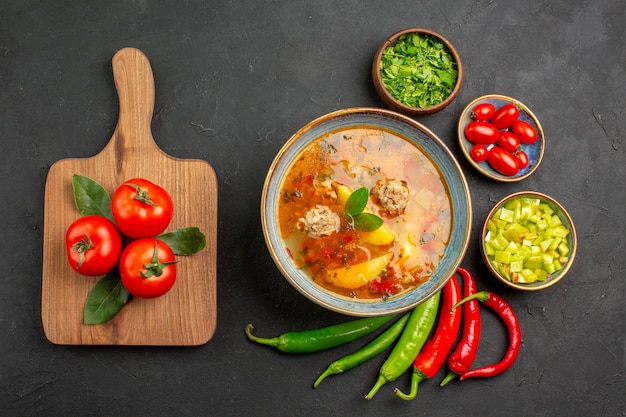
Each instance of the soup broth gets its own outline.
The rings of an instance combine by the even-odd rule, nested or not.
[[[315,140],[304,149],[289,168],[281,185],[278,215],[281,235],[285,242],[285,247],[298,267],[302,268],[318,285],[338,294],[359,299],[384,299],[413,289],[428,280],[439,263],[450,237],[451,225],[451,207],[448,192],[439,172],[430,159],[416,146],[404,138],[382,129],[363,126],[335,131]],[[346,203],[357,189],[368,198],[363,214],[346,214]],[[372,231],[364,231],[358,222],[366,216],[382,219],[382,226]]]

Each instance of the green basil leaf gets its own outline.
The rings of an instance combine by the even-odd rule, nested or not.
[[[369,199],[369,193],[367,187],[361,187],[351,193],[346,202],[344,209],[345,214],[352,216],[356,216],[362,213],[366,206]]]
[[[99,324],[107,321],[117,314],[124,305],[128,302],[130,295],[121,282],[118,271],[114,271],[109,273],[97,282],[91,290],[85,303],[84,316],[84,324]]]
[[[85,176],[74,174],[72,177],[72,182],[76,207],[82,215],[101,215],[113,221],[111,210],[111,199],[109,193],[99,184],[93,180]]]
[[[370,232],[375,230],[379,228],[383,224],[383,220],[375,214],[369,213],[361,213],[354,217],[354,225],[355,229],[361,231],[366,232]]]
[[[158,236],[157,238],[169,245],[175,255],[190,255],[198,252],[206,246],[206,236],[196,227],[185,227]]]

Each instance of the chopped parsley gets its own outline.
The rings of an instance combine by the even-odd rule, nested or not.
[[[408,106],[419,108],[425,108],[434,106],[445,100],[452,92],[456,84],[458,76],[457,64],[453,56],[446,46],[439,40],[429,35],[421,35],[417,33],[402,34],[393,45],[389,45],[383,52],[380,64],[380,72],[383,83],[391,95],[397,100]]]

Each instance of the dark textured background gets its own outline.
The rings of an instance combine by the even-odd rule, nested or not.
[[[0,16],[0,266],[0,415],[9,416],[395,415],[446,416],[625,416],[625,233],[626,35],[626,5],[623,0],[577,1],[393,1],[118,1],[3,1]],[[353,350],[353,345],[307,356],[289,356],[249,342],[243,334],[244,325],[253,321],[260,336],[323,326],[346,319],[308,302],[285,282],[270,259],[260,231],[259,200],[265,172],[279,148],[300,126],[329,111],[354,106],[381,106],[368,75],[374,51],[388,34],[415,25],[439,31],[457,46],[465,67],[464,85],[456,101],[442,113],[417,119],[436,133],[461,160],[455,132],[459,112],[472,98],[489,93],[507,94],[527,104],[539,117],[547,137],[547,152],[537,173],[520,183],[506,184],[489,181],[462,160],[473,198],[475,227],[471,246],[463,265],[479,276],[478,288],[495,290],[508,299],[519,315],[525,337],[516,366],[498,378],[452,383],[444,389],[438,387],[443,371],[433,380],[421,384],[417,400],[407,403],[392,396],[394,385],[407,389],[408,378],[385,386],[371,402],[363,398],[374,382],[383,356],[343,375],[331,377],[314,390],[311,383],[330,361]],[[116,124],[118,107],[111,69],[112,54],[126,45],[143,49],[152,64],[157,90],[152,132],[159,146],[172,156],[205,159],[215,168],[219,180],[218,325],[213,339],[205,346],[185,348],[55,346],[46,340],[41,325],[41,269],[44,182],[50,165],[61,158],[93,156],[105,146]],[[567,208],[577,224],[580,250],[568,277],[558,285],[538,293],[511,292],[489,277],[478,253],[477,230],[488,210],[500,197],[525,188],[552,194]],[[483,364],[499,359],[507,339],[497,318],[486,311],[479,361]]]

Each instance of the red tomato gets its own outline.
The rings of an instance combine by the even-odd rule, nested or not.
[[[161,296],[169,291],[175,283],[177,271],[175,256],[171,248],[164,242],[154,238],[145,238],[131,242],[124,250],[120,258],[119,267],[121,281],[128,292],[137,297],[144,298],[155,298]]]
[[[490,103],[480,103],[473,108],[471,114],[471,118],[478,121],[487,121],[494,115],[495,111],[495,106]]]
[[[155,237],[164,231],[171,221],[173,214],[173,202],[169,194],[161,187],[145,179],[137,178],[126,181],[116,189],[111,198],[111,208],[114,219],[121,233],[132,238],[138,238]]]
[[[85,276],[97,276],[106,274],[117,265],[122,249],[122,238],[115,225],[105,217],[96,215],[88,215],[79,218],[69,226],[65,237],[67,257],[72,269]]]
[[[533,126],[526,122],[521,120],[517,120],[512,126],[512,130],[523,144],[531,144],[535,142],[537,138],[537,132]]]
[[[476,144],[471,148],[470,153],[470,155],[473,160],[478,163],[483,162],[488,159],[487,158],[488,154],[488,150],[486,146],[481,144]]]
[[[501,174],[507,176],[511,176],[516,175],[519,171],[519,165],[517,160],[511,153],[500,147],[494,145],[489,151],[487,160],[490,166],[495,170]]]
[[[519,150],[514,155],[518,162],[520,169],[526,168],[529,164],[529,159],[527,154],[523,151]]]
[[[519,115],[519,111],[517,107],[512,103],[508,103],[498,109],[494,114],[490,122],[499,129],[504,129],[510,127],[518,119]]]
[[[482,121],[475,121],[468,123],[464,130],[465,137],[471,142],[477,144],[492,144],[496,142],[499,136],[499,132],[497,128],[492,124],[488,122]]]
[[[514,133],[504,130],[499,132],[499,137],[496,143],[501,147],[510,152],[514,154],[516,152],[520,149],[520,141]]]

